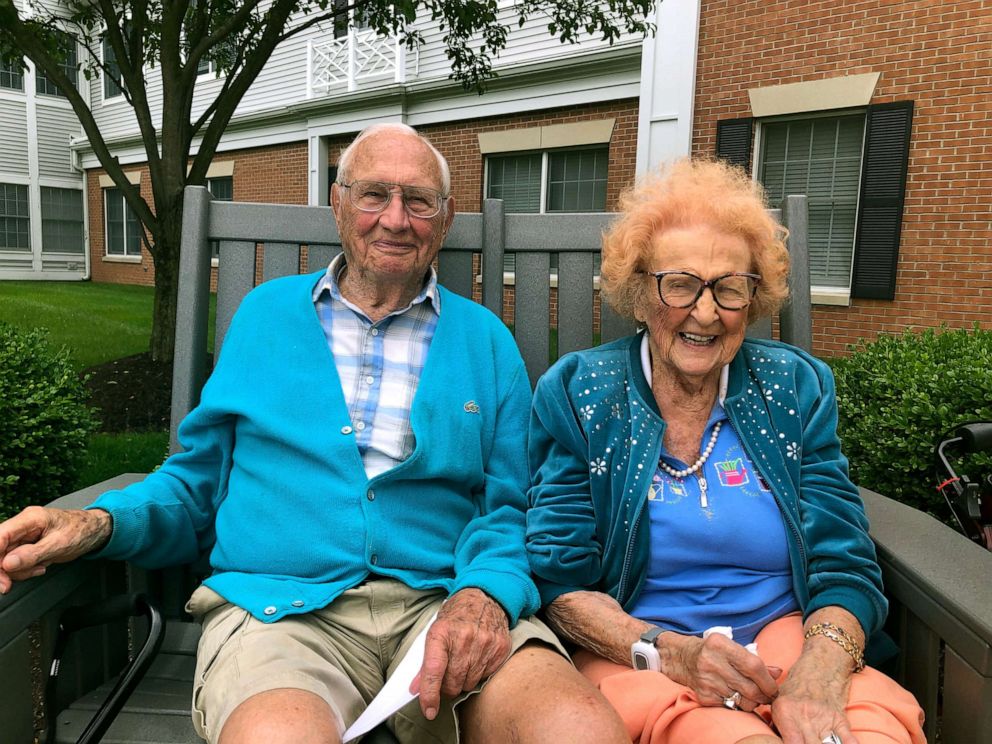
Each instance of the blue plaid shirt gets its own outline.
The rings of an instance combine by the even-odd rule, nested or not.
[[[324,334],[335,362],[358,447],[369,479],[405,461],[414,451],[415,439],[410,420],[411,408],[440,312],[440,299],[433,267],[423,289],[406,308],[396,311],[374,323],[356,306],[341,295],[337,280],[346,263],[342,253],[333,260],[313,291],[313,299]]]

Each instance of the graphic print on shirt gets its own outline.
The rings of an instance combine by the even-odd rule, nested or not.
[[[746,485],[750,482],[748,470],[745,465],[743,456],[733,459],[715,462],[714,465],[721,485],[728,487],[738,487]]]
[[[675,504],[681,501],[687,494],[685,486],[683,482],[657,469],[654,475],[648,491],[648,500],[652,502],[658,502],[671,504]]]

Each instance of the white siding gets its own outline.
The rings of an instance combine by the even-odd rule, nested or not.
[[[22,174],[25,178],[29,175],[26,111],[26,103],[19,100],[0,99],[0,151],[0,170],[6,173]]]
[[[39,162],[39,174],[43,177],[64,178],[71,175],[69,152],[69,144],[70,136],[80,136],[82,132],[81,127],[71,109],[64,106],[45,105],[39,100],[37,107],[37,127]]]
[[[280,45],[238,106],[235,117],[267,111],[279,112],[307,100],[307,41],[326,41],[333,36],[329,23],[326,28],[312,28]],[[576,45],[563,45],[547,32],[547,18],[535,16],[519,29],[511,0],[501,0],[501,19],[510,29],[507,46],[494,65],[496,70],[549,60],[559,61],[564,57],[583,55],[609,48],[608,44],[593,38]],[[450,73],[450,64],[445,54],[442,31],[428,17],[415,23],[425,41],[418,51],[410,50],[407,54],[407,83],[415,83],[430,80],[446,80]],[[129,105],[113,102],[102,104],[102,81],[96,76],[92,82],[91,98],[94,113],[104,137],[111,141],[138,131]],[[223,83],[222,79],[202,76],[194,100],[193,113],[194,119],[213,98]],[[152,103],[153,120],[159,124],[161,113],[161,92],[160,73],[157,68],[146,70],[149,99]],[[348,94],[342,85],[328,91],[329,101]],[[388,84],[390,79],[377,78],[367,86]],[[621,39],[621,43],[631,44],[639,41],[628,35]]]

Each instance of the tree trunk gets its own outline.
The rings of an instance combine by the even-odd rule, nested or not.
[[[166,226],[156,245],[154,254],[155,284],[152,331],[150,346],[151,357],[156,361],[172,363],[175,347],[176,321],[178,291],[180,244],[179,231],[170,230]]]

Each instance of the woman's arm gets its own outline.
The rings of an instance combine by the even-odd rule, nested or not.
[[[855,615],[840,607],[826,607],[812,613],[804,623],[806,637],[801,655],[790,671],[772,708],[773,720],[786,743],[822,742],[828,734],[833,733],[845,744],[855,742],[844,712],[852,676],[858,665],[856,658],[863,653],[865,638],[863,630]],[[811,633],[817,627],[827,625],[827,634]],[[851,650],[845,649],[845,644],[853,646]]]
[[[661,659],[661,672],[671,679],[692,689],[703,705],[718,706],[735,692],[741,693],[741,708],[749,712],[759,705],[770,703],[778,692],[773,676],[778,670],[769,670],[760,659],[742,646],[717,633],[704,639],[668,631],[659,635],[655,642]],[[651,625],[626,613],[614,599],[602,593],[589,591],[576,591],[558,596],[546,609],[546,620],[556,633],[583,648],[611,661],[626,666],[630,664],[630,647]]]
[[[580,647],[618,664],[629,665],[631,644],[652,627],[649,623],[637,619],[624,612],[617,601],[604,593],[591,591],[575,591],[560,596],[547,606],[544,618],[557,634]]]

